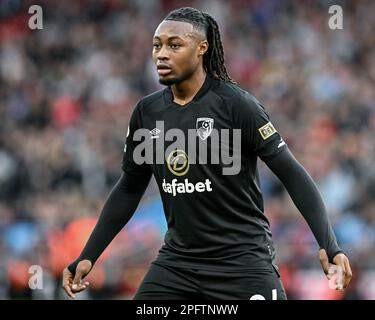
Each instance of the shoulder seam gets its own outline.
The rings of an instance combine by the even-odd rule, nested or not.
[[[165,89],[161,89],[146,96],[142,98],[139,102],[140,105],[142,109],[146,107],[146,106],[150,104],[159,98],[162,97],[163,93]]]
[[[230,120],[233,127],[234,122],[233,113],[225,99],[219,94],[214,90],[212,90],[213,93],[220,98],[224,105],[227,111],[228,117]]]

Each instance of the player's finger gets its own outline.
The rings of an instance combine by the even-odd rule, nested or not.
[[[347,288],[351,280],[352,276],[352,272],[349,261],[346,259],[344,260],[345,272],[346,270],[345,274],[344,283],[344,288]]]
[[[62,279],[62,287],[69,297],[74,299],[75,297],[75,296],[71,289],[71,285],[73,281],[73,279],[72,275],[68,269],[64,269]]]
[[[324,272],[327,276],[329,280],[330,279],[329,270],[329,260],[325,250],[324,249],[320,249],[322,250],[319,250],[319,256],[320,262],[322,266]]]
[[[348,276],[348,271],[344,262],[346,260],[341,260],[337,265],[341,270],[341,274],[339,278],[339,281],[337,290],[343,291],[346,287],[345,285],[347,276]]]
[[[86,289],[89,285],[89,284],[90,283],[86,282],[83,284],[77,284],[79,285],[73,284],[72,286],[72,290],[75,294],[76,293],[80,292]]]
[[[66,267],[63,271],[62,279],[63,285],[63,286],[67,284],[73,280],[72,274],[70,272]]]
[[[70,285],[64,285],[63,288],[70,298],[75,299],[76,296],[75,296],[70,287]]]

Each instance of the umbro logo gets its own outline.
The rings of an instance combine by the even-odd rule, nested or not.
[[[278,148],[279,148],[286,144],[284,140],[281,138],[281,140],[278,146]]]
[[[159,136],[158,134],[162,131],[157,128],[155,128],[151,130],[150,129],[151,139],[155,139],[160,137]]]

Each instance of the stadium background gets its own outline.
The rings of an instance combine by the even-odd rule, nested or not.
[[[159,22],[173,8],[189,5],[208,11],[217,19],[221,29],[229,72],[240,85],[255,95],[266,107],[275,124],[294,153],[315,179],[323,195],[339,242],[350,256],[354,275],[350,288],[344,294],[330,290],[319,264],[316,243],[308,227],[279,182],[264,165],[260,167],[266,214],[270,221],[278,254],[277,258],[289,299],[375,299],[375,90],[375,1],[356,1],[126,1],[115,0],[43,1],[0,0],[0,299],[64,299],[60,285],[61,271],[80,251],[94,225],[108,192],[120,174],[120,167],[128,119],[137,100],[160,87],[151,61],[152,35]],[[166,228],[158,192],[153,181],[131,221],[119,235],[98,263],[90,276],[93,287],[79,298],[131,299],[144,273],[162,243]],[[28,9],[31,4],[41,4],[44,13],[43,30],[33,31],[27,28]],[[328,29],[328,7],[333,4],[342,5],[344,15],[344,30]],[[43,269],[43,290],[29,290],[29,265],[40,265]]]

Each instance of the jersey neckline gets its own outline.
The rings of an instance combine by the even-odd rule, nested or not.
[[[188,107],[193,103],[197,102],[201,97],[205,95],[210,88],[213,80],[209,75],[206,75],[205,81],[204,82],[201,87],[195,95],[191,101],[184,105],[181,105],[173,101],[173,93],[171,88],[169,85],[164,91],[164,96],[165,104],[169,106],[170,105],[171,105],[182,110],[187,108]]]

